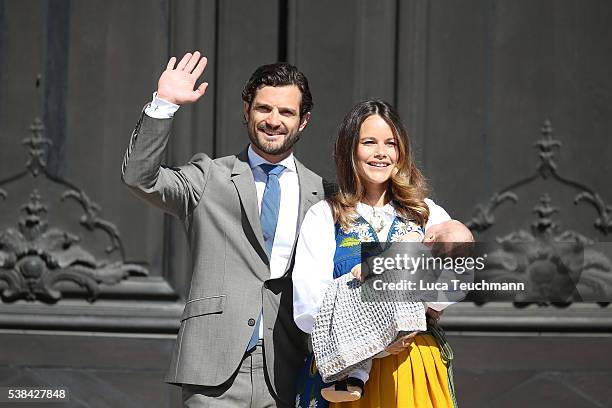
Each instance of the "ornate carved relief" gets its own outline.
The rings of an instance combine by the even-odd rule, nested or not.
[[[493,280],[523,282],[528,289],[525,299],[558,299],[558,302],[540,302],[540,304],[552,303],[558,306],[566,306],[572,302],[587,299],[612,299],[612,263],[606,255],[598,250],[597,241],[575,231],[562,229],[554,218],[560,211],[560,207],[554,206],[550,194],[544,193],[533,208],[536,218],[531,224],[531,231],[520,229],[496,238],[499,248],[489,257],[487,275],[486,279]],[[554,160],[554,152],[563,145],[560,141],[553,139],[551,122],[547,120],[541,130],[542,138],[535,143],[540,161],[534,174],[516,182],[494,194],[487,204],[477,206],[473,218],[465,224],[475,232],[485,231],[495,224],[495,211],[503,202],[519,203],[519,195],[516,190],[539,179],[553,178],[566,186],[578,191],[574,198],[574,204],[585,202],[590,203],[597,213],[593,226],[605,236],[612,231],[612,223],[610,219],[611,206],[606,204],[600,196],[586,185],[563,177],[558,171],[558,167]]]
[[[61,282],[72,282],[85,290],[85,297],[92,303],[98,296],[102,285],[114,285],[132,276],[147,276],[149,271],[141,266],[125,262],[125,256],[118,229],[114,224],[99,217],[100,207],[89,198],[83,191],[67,181],[50,175],[46,170],[46,148],[51,145],[51,141],[44,137],[44,124],[36,117],[31,127],[32,135],[22,141],[28,147],[29,155],[25,171],[0,181],[0,186],[5,186],[18,181],[23,183],[25,179],[33,180],[41,176],[64,190],[57,199],[60,203],[69,200],[75,200],[83,210],[80,221],[83,231],[69,231],[64,228],[50,226],[46,218],[49,208],[47,204],[54,198],[43,197],[38,189],[33,189],[27,202],[20,207],[22,215],[17,223],[18,229],[8,227],[0,232],[0,295],[5,302],[23,299],[31,301],[56,302],[62,298],[62,293],[57,284]],[[82,245],[83,234],[92,234],[98,230],[103,232],[110,241],[105,250],[106,254],[118,253],[113,259],[96,257],[93,252]],[[0,189],[0,196],[6,201],[10,194],[6,189]]]
[[[565,178],[557,171],[557,165],[554,159],[554,153],[556,149],[561,149],[562,143],[552,137],[553,130],[550,121],[546,120],[541,130],[542,138],[533,144],[537,148],[540,160],[534,174],[516,182],[494,194],[486,205],[476,205],[475,216],[465,224],[474,231],[484,231],[490,228],[495,222],[494,214],[499,205],[506,201],[518,203],[519,197],[514,190],[540,179],[546,179],[550,177],[569,187],[572,187],[580,191],[574,198],[574,203],[587,202],[596,210],[597,216],[593,225],[602,233],[606,235],[612,232],[611,205],[607,205],[597,193],[585,184]]]

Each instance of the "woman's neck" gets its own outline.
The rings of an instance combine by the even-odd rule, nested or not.
[[[376,188],[378,189],[367,188],[364,195],[363,199],[362,199],[364,203],[373,207],[382,207],[388,202],[386,192],[386,186],[383,188]]]

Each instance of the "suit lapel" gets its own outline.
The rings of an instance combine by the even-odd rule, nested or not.
[[[306,213],[311,206],[324,198],[321,183],[322,180],[304,166],[296,159],[295,160],[299,186],[299,205],[296,235],[289,260],[286,268],[284,274],[287,274],[293,267],[295,251],[301,225]]]
[[[232,171],[231,179],[234,184],[240,198],[241,204],[257,242],[259,248],[255,244],[255,248],[262,258],[268,263],[268,259],[265,250],[263,235],[259,218],[259,209],[257,201],[257,194],[253,175],[248,160],[247,148],[237,155]]]

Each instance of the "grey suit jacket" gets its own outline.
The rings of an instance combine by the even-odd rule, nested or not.
[[[176,168],[161,166],[163,154],[168,141],[173,119],[153,119],[143,114],[132,136],[122,167],[122,180],[141,198],[178,218],[184,223],[191,252],[193,273],[190,291],[183,314],[169,372],[166,379],[170,383],[215,386],[226,382],[239,366],[254,328],[253,324],[263,307],[265,362],[273,393],[286,404],[291,404],[295,397],[295,379],[307,350],[307,336],[298,329],[293,320],[291,270],[295,259],[292,255],[284,275],[277,279],[269,279],[270,273],[259,218],[255,184],[245,150],[237,155],[213,159],[202,153],[196,154],[187,165]],[[299,183],[300,199],[298,226],[311,205],[324,198],[323,180],[296,160]]]

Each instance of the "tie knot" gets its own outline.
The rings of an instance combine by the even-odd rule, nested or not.
[[[264,163],[265,164],[260,164],[260,166],[265,173],[269,176],[271,175],[278,176],[285,168],[285,166],[281,165],[276,165]]]

